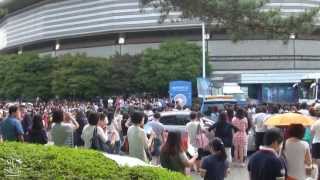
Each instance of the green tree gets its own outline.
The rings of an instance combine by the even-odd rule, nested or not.
[[[107,60],[100,58],[89,58],[84,55],[78,55],[74,56],[68,55],[64,55],[66,56],[59,57],[54,69],[55,69],[52,75],[53,79],[52,84],[52,90],[53,94],[66,98],[69,97],[85,98],[86,99],[97,96],[101,94],[104,86],[101,86],[100,79],[104,79],[108,74],[103,72],[103,68],[106,68]]]
[[[178,10],[182,12],[182,18],[197,19],[211,26],[216,29],[220,29],[224,30],[235,40],[243,38],[254,33],[264,34],[270,38],[288,38],[289,33],[303,34],[315,32],[315,23],[319,8],[312,8],[302,13],[294,14],[287,16],[283,16],[279,9],[270,9],[267,11],[262,10],[269,1],[270,0],[164,0],[160,1],[156,0],[140,0],[143,6],[152,5],[157,8],[159,8],[162,14],[160,21],[162,21],[168,17],[169,12]]]
[[[0,93],[1,97],[5,98],[14,99],[20,98],[27,99],[32,99],[38,96],[45,98],[49,98],[52,96],[51,91],[51,76],[50,78],[53,63],[53,59],[49,57],[44,57],[40,58],[36,55],[32,54],[25,54],[23,55],[5,55],[0,57],[0,66],[1,64],[0,76],[1,84],[0,89]]]
[[[129,55],[128,54],[124,55],[117,54],[109,59],[111,64],[110,68],[108,71],[110,74],[110,76],[107,83],[108,85],[109,92],[113,92],[113,94],[131,94],[138,91],[139,86],[139,82],[135,81],[135,77],[138,71],[139,66],[141,58],[141,55],[137,55],[133,56]]]
[[[201,48],[194,44],[183,41],[169,41],[161,44],[159,49],[147,49],[144,53],[141,60],[136,80],[140,82],[142,91],[143,90],[156,93],[166,94],[168,90],[168,85],[170,81],[175,80],[189,80],[194,81],[201,73]]]

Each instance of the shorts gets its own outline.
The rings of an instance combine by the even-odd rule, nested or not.
[[[312,144],[312,152],[311,150],[312,154],[312,157],[315,159],[320,159],[320,143],[314,143],[316,144]]]

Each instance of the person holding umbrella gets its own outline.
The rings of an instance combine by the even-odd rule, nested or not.
[[[311,117],[296,113],[286,113],[284,114],[276,115],[269,118],[265,123],[265,125],[269,126],[285,128],[287,129],[287,137],[284,139],[287,139],[283,149],[282,154],[283,155],[287,165],[288,173],[289,178],[296,180],[305,180],[307,175],[306,173],[306,169],[310,169],[312,163],[310,149],[308,143],[302,140],[304,136],[305,131],[305,127],[312,126],[315,122]]]

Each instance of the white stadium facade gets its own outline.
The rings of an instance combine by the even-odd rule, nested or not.
[[[102,57],[107,57],[117,53],[126,54],[137,54],[148,48],[157,48],[161,42],[167,39],[178,38],[184,39],[201,45],[201,22],[181,20],[179,12],[172,12],[164,23],[159,23],[160,11],[152,7],[146,7],[142,9],[139,0],[45,0],[40,2],[27,4],[10,12],[0,20],[0,53],[17,53],[33,51],[42,54],[48,54],[59,55],[69,53],[85,53],[89,56]],[[250,37],[236,43],[232,42],[224,32],[216,32],[212,31],[207,42],[209,60],[213,67],[212,78],[226,82],[236,82],[246,89],[250,97],[266,101],[292,101],[296,96],[296,92],[292,87],[303,75],[313,72],[320,72],[320,33],[306,36],[300,34],[294,39],[290,39],[286,44],[281,40],[268,40],[262,37]],[[306,8],[319,7],[320,0],[272,0],[263,8],[280,8],[283,14],[304,12]],[[270,100],[269,93],[274,95]]]

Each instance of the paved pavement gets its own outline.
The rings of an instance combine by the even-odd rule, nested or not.
[[[231,171],[227,178],[224,180],[249,180],[248,172],[246,168],[245,167],[239,168],[241,167],[231,167],[230,171]],[[193,174],[192,177],[195,180],[201,180],[202,178],[198,175]]]

